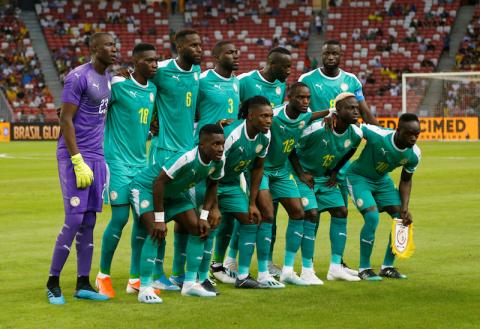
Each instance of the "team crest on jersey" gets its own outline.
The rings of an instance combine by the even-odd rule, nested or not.
[[[305,121],[302,120],[302,122],[301,120],[298,126],[299,129],[303,129],[305,126]]]
[[[302,206],[304,207],[308,206],[309,202],[308,198],[303,197],[301,200]]]
[[[280,95],[281,93],[281,88],[278,86],[277,86],[275,91],[277,95]]]
[[[141,208],[143,209],[147,208],[150,204],[148,200],[142,200],[141,204],[140,205]]]
[[[364,203],[363,199],[360,198],[360,200],[359,198],[356,202],[358,207],[362,207]]]
[[[237,84],[234,83],[233,86],[233,90],[236,92],[238,92],[238,88]]]
[[[111,200],[116,200],[118,197],[118,193],[116,191],[112,191],[111,190],[110,195]]]
[[[408,161],[409,160],[405,158],[400,161],[400,165],[402,165],[402,166],[406,164]]]
[[[260,144],[258,145],[257,145],[255,150],[257,154],[261,152],[263,148],[264,147]]]
[[[346,83],[342,83],[341,86],[340,85],[342,91],[345,92],[348,90],[348,85]]]
[[[350,139],[346,139],[348,140],[345,140],[344,145],[345,148],[348,148],[351,144],[351,143]]]
[[[73,207],[78,207],[80,204],[80,198],[76,196],[70,198],[70,205]]]
[[[211,169],[210,167],[209,174],[209,175],[213,174],[215,172],[215,168],[213,166]]]
[[[198,80],[198,73],[196,72],[194,72],[194,78],[197,82]]]
[[[154,102],[154,97],[153,93],[150,93],[149,98],[150,96],[150,102]]]

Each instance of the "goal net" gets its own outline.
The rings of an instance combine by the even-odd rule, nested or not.
[[[479,136],[480,96],[480,72],[446,72],[444,73],[408,73],[402,75],[402,112],[416,113],[421,118],[422,133],[420,138],[428,140],[478,140]]]

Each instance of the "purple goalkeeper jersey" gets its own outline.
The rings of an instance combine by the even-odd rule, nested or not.
[[[79,150],[84,159],[98,160],[102,160],[104,155],[103,149],[104,129],[105,119],[111,94],[110,75],[106,71],[103,76],[96,72],[91,62],[76,67],[66,76],[61,99],[62,103],[70,103],[76,105],[78,108],[73,119],[76,141]],[[63,134],[58,139],[57,150],[57,159],[68,159],[70,158]]]

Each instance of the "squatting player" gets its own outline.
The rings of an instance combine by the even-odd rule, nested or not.
[[[370,260],[375,238],[375,233],[379,220],[379,212],[385,211],[393,218],[402,218],[404,225],[411,225],[412,217],[409,211],[409,203],[412,185],[412,176],[419,163],[421,155],[420,149],[415,145],[420,133],[420,125],[418,117],[411,113],[405,113],[400,116],[397,129],[393,130],[370,125],[361,125],[363,135],[367,143],[358,159],[353,162],[347,171],[347,181],[349,192],[357,208],[361,213],[365,222],[360,234],[360,256],[359,277],[364,280],[378,281],[383,277],[402,279],[407,277],[399,272],[393,265],[395,256],[392,252],[390,238],[382,266],[379,276],[372,270]],[[388,173],[401,166],[403,167],[400,179],[398,191],[395,187],[393,182]]]
[[[156,86],[148,80],[156,74],[158,57],[155,47],[150,44],[140,43],[135,46],[132,53],[132,57],[134,64],[134,70],[129,80],[119,76],[112,77],[112,95],[106,121],[104,147],[108,173],[106,196],[110,201],[112,213],[112,217],[103,233],[100,263],[100,271],[96,278],[96,282],[99,292],[112,298],[115,296],[110,277],[111,262],[129,216],[130,208],[129,202],[130,190],[129,186],[134,177],[146,166],[146,143],[149,130],[156,92]],[[143,243],[142,239],[136,239],[137,234],[135,226],[131,241],[132,255],[130,275],[131,279],[127,287],[127,292],[137,292],[139,285],[139,271],[138,267],[139,255]]]
[[[96,220],[96,212],[102,212],[102,193],[104,188],[106,176],[103,148],[104,124],[109,102],[111,95],[110,76],[106,70],[115,61],[117,49],[113,37],[107,33],[95,33],[90,40],[91,61],[76,68],[67,75],[62,94],[62,104],[60,114],[60,124],[62,131],[57,147],[57,157],[60,182],[64,203],[65,221],[61,231],[56,240],[50,270],[50,274],[47,284],[47,296],[51,304],[65,304],[59,283],[59,277],[63,267],[69,255],[71,246],[74,238],[76,239],[77,261],[77,280],[75,297],[96,300],[107,300],[108,296],[97,293],[90,284],[89,279],[93,250],[93,232]]]

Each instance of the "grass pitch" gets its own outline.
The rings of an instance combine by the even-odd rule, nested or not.
[[[231,286],[219,284],[220,296],[212,299],[187,298],[175,293],[163,292],[163,305],[140,305],[135,297],[124,293],[129,267],[129,240],[130,226],[127,226],[114,259],[112,270],[113,282],[118,297],[105,303],[73,300],[76,268],[75,251],[71,254],[62,274],[60,282],[68,304],[59,307],[48,304],[44,288],[47,278],[54,242],[63,222],[63,208],[56,168],[55,142],[14,142],[9,144],[0,144],[0,277],[2,286],[0,304],[0,328],[145,328],[150,327],[173,328],[453,328],[480,328],[480,237],[480,143],[421,143],[422,160],[414,179],[411,208],[415,224],[416,253],[411,259],[400,261],[395,264],[410,277],[405,281],[361,282],[357,283],[327,282],[321,287],[288,287],[282,290],[254,291],[236,290]],[[329,215],[322,215],[315,257],[315,266],[320,277],[325,279],[329,258]],[[359,230],[363,221],[354,207],[350,204],[349,233],[345,258],[352,267],[358,266]],[[382,214],[372,259],[374,267],[377,271],[384,256],[390,223],[386,215]],[[96,246],[92,269],[92,280],[98,270],[101,236],[111,213],[107,206],[98,217],[95,233]],[[279,229],[274,262],[282,264],[286,215],[282,212],[279,219]],[[170,272],[172,235],[168,239],[166,271]],[[398,180],[398,169],[393,176]]]

